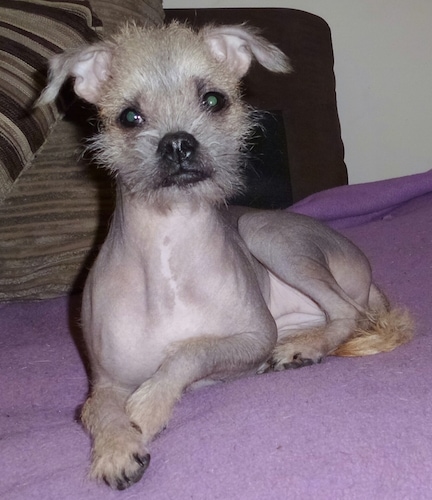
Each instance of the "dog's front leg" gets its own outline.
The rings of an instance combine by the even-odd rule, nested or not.
[[[141,478],[149,463],[150,457],[144,443],[143,437],[140,428],[131,422],[125,411],[125,404],[131,392],[112,385],[100,385],[96,383],[93,388],[92,393],[84,405],[81,417],[83,424],[91,434],[93,438],[91,475],[94,479],[103,480],[113,488],[123,490]]]
[[[206,378],[222,380],[256,369],[270,354],[276,342],[276,326],[269,320],[262,324],[264,330],[259,332],[234,334],[226,337],[206,336],[173,343],[157,372],[132,393],[117,386],[95,383],[91,395],[83,407],[82,421],[93,437],[92,465],[91,472],[92,477],[103,480],[114,489],[125,489],[140,480],[150,461],[148,446],[153,439],[164,427],[168,421],[174,406],[186,388],[195,382]]]
[[[269,356],[276,341],[276,331],[272,330],[267,333],[244,333],[222,338],[212,337],[203,337],[177,342],[171,349],[167,357],[153,377],[141,385],[130,397],[126,405],[126,410],[131,420],[141,429],[144,442],[149,443],[155,436],[166,425],[174,405],[186,388],[195,382],[207,378],[226,379],[254,369]]]

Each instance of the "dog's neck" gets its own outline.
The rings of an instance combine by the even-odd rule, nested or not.
[[[109,239],[121,242],[130,247],[135,245],[143,250],[156,245],[166,245],[175,241],[179,244],[183,243],[187,246],[194,243],[204,244],[208,241],[217,246],[217,241],[225,240],[227,228],[226,223],[217,207],[205,202],[199,202],[186,196],[183,201],[178,201],[170,206],[160,206],[118,189],[116,208],[112,220]]]

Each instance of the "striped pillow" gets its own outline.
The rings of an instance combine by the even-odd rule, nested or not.
[[[49,135],[52,128],[60,117],[60,112],[54,103],[34,110],[32,106],[46,83],[47,59],[53,54],[87,41],[94,41],[102,26],[100,21],[93,13],[88,0],[1,0],[0,11],[0,201],[4,199],[18,177],[31,162]]]

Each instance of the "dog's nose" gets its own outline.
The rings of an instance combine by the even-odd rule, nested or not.
[[[199,143],[192,135],[186,132],[181,131],[179,132],[171,133],[167,134],[160,140],[157,151],[162,158],[178,165],[181,165],[188,161],[194,160],[193,159]]]

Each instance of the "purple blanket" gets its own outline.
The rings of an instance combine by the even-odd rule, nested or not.
[[[86,398],[87,378],[79,355],[78,298],[62,298],[41,302],[0,304],[0,498],[10,500],[152,499],[241,500],[286,499],[432,499],[432,176],[431,172],[382,182],[338,188],[312,196],[295,206],[294,210],[317,217],[340,229],[365,251],[372,263],[376,280],[393,302],[409,308],[416,321],[416,337],[411,343],[391,353],[361,358],[329,358],[323,364],[290,371],[245,378],[187,393],[176,408],[169,426],[152,445],[152,462],[142,481],[125,492],[112,491],[87,479],[90,440],[76,420],[77,408]]]

